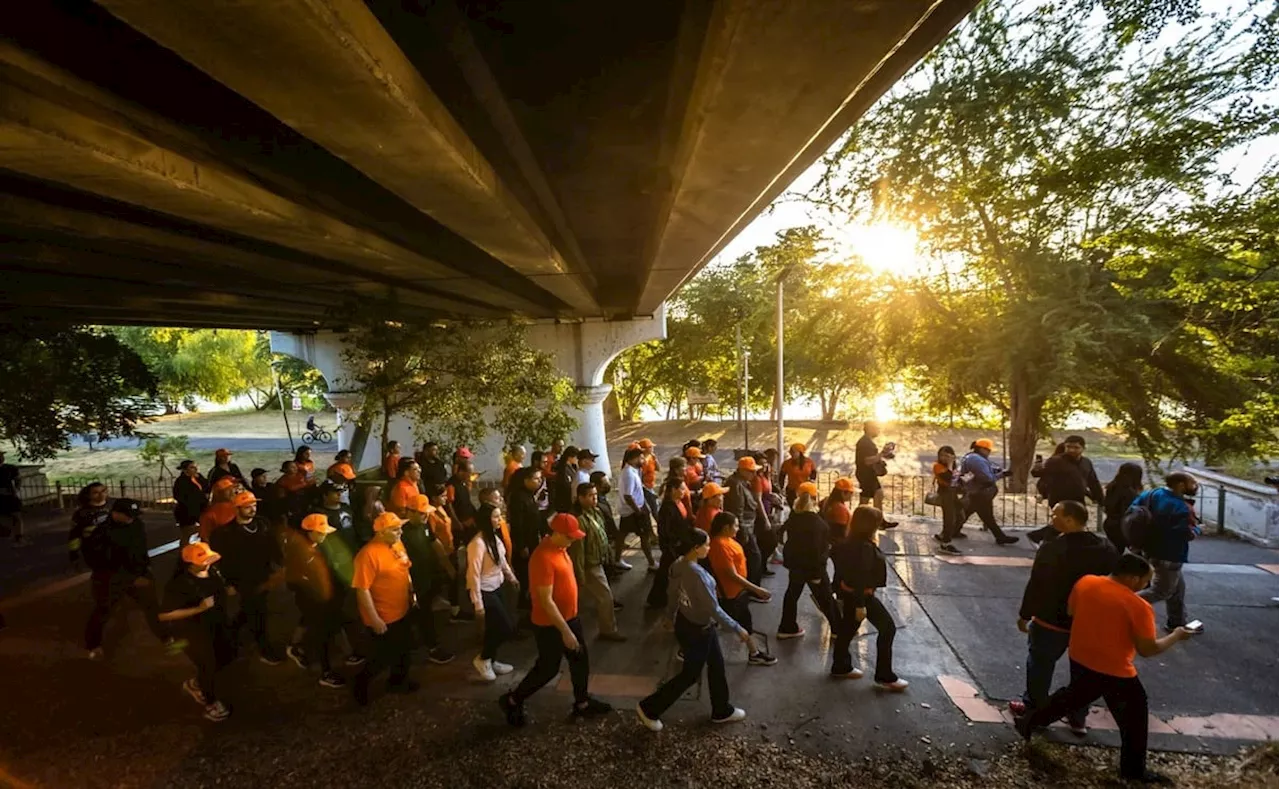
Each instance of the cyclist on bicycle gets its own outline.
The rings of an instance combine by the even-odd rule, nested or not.
[[[323,428],[317,425],[315,419],[315,415],[313,414],[308,417],[306,424],[307,431],[315,433]]]

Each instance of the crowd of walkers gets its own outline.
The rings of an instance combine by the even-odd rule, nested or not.
[[[596,715],[611,708],[587,693],[590,661],[579,603],[590,601],[601,642],[626,642],[611,584],[634,567],[623,559],[633,535],[650,575],[646,606],[666,613],[683,669],[637,706],[640,723],[658,732],[664,711],[706,672],[713,722],[728,723],[746,715],[731,703],[718,628],[737,634],[749,666],[774,666],[767,635],[756,630],[752,608],[773,599],[763,580],[782,569],[787,575],[776,639],[802,638],[797,609],[805,590],[832,632],[831,677],[861,679],[849,647],[865,620],[876,628],[875,688],[901,693],[909,684],[892,670],[896,623],[879,594],[889,576],[878,533],[898,525],[884,518],[879,482],[896,446],[877,447],[878,425],[867,423],[852,476],[837,479],[824,499],[817,488],[817,463],[796,443],[780,466],[773,451],[737,453],[731,473],[721,473],[714,440],[689,441],[662,467],[652,442],[644,438],[626,447],[614,483],[594,452],[556,442],[545,452],[512,448],[499,485],[480,487],[466,446],[445,457],[431,441],[411,457],[389,442],[379,478],[359,484],[349,451],[319,472],[307,446],[283,464],[274,482],[258,467],[245,476],[222,449],[206,477],[187,459],[172,491],[183,560],[158,597],[137,501],[109,498],[103,484],[81,490],[69,542],[71,561],[90,567],[93,606],[84,637],[90,659],[101,658],[103,628],[120,597],[134,598],[157,639],[190,657],[197,674],[183,685],[212,721],[228,717],[220,673],[251,641],[263,663],[316,667],[322,687],[350,687],[358,704],[369,704],[373,679],[386,670],[388,692],[413,692],[409,655],[419,643],[434,664],[455,659],[438,634],[434,608],[447,605],[451,622],[478,622],[481,646],[472,663],[477,680],[491,682],[516,668],[499,657],[511,639],[532,636],[539,656],[521,682],[498,701],[509,724],[525,723],[524,703],[568,663],[576,715]],[[1157,489],[1143,491],[1141,468],[1126,463],[1104,490],[1084,453],[1084,440],[1074,435],[1031,471],[1053,512],[1049,524],[1031,535],[1038,550],[1016,623],[1028,638],[1026,693],[1011,705],[1023,735],[1063,716],[1079,734],[1088,704],[1101,696],[1117,719],[1124,744],[1120,769],[1126,778],[1160,779],[1145,770],[1147,701],[1131,659],[1158,654],[1204,627],[1187,619],[1182,567],[1196,533],[1195,478],[1175,472]],[[990,460],[994,444],[982,438],[961,458],[948,446],[936,453],[934,502],[942,512],[939,552],[953,552],[967,518],[975,513],[1000,545],[1011,543],[994,519],[991,503],[1002,470]],[[288,644],[277,644],[268,597],[280,585],[291,591],[301,619]],[[1050,695],[1054,666],[1065,652],[1071,660],[1071,683]],[[1103,533],[1090,531],[1086,497],[1105,507]],[[1157,639],[1151,602],[1166,602],[1168,635]],[[333,664],[335,653],[356,673],[350,684]]]

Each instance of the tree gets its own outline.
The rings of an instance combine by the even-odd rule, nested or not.
[[[1274,112],[1263,96],[1274,81],[1275,9],[1258,2],[1245,15],[1198,16],[1173,45],[1155,42],[1163,25],[1190,19],[1186,1],[1078,0],[1053,4],[987,2],[866,115],[829,159],[820,197],[861,220],[909,222],[918,228],[922,241],[951,271],[898,296],[913,307],[911,339],[901,344],[935,402],[990,403],[1008,414],[1013,490],[1023,487],[1037,440],[1069,403],[1097,405],[1126,429],[1148,457],[1185,449],[1191,437],[1211,452],[1217,436],[1232,435],[1231,447],[1274,440],[1274,384],[1233,370],[1205,368],[1220,342],[1196,339],[1216,335],[1213,314],[1177,289],[1161,289],[1151,272],[1187,271],[1169,255],[1194,228],[1196,214],[1239,191],[1217,168],[1221,152],[1276,131]],[[1242,256],[1264,254],[1252,217],[1225,216]],[[1213,270],[1236,286],[1256,275],[1235,265]],[[1275,344],[1254,361],[1275,367]],[[1237,317],[1254,306],[1225,309]],[[1142,275],[1135,259],[1154,268]],[[1201,297],[1225,308],[1216,294]]]
[[[138,452],[139,459],[145,463],[157,463],[159,467],[158,479],[162,481],[176,476],[167,466],[167,459],[189,454],[189,437],[184,435],[166,435],[164,436],[148,436]]]
[[[21,324],[8,326],[0,336],[0,373],[5,381],[4,397],[0,399],[0,438],[14,444],[20,457],[38,462],[70,448],[70,436],[92,434],[100,441],[115,436],[130,436],[154,405],[156,381],[140,357],[111,334],[78,328]]]
[[[344,339],[344,359],[351,374],[341,385],[363,393],[358,432],[367,433],[380,420],[382,442],[388,441],[391,417],[404,414],[415,422],[415,439],[433,439],[449,444],[475,444],[493,429],[507,442],[546,445],[576,429],[577,423],[566,411],[582,406],[575,385],[556,370],[549,355],[528,346],[522,326],[510,323],[473,321],[414,323],[387,320],[384,316],[395,313],[383,305],[362,303],[342,312],[350,328]]]
[[[257,411],[280,408],[281,398],[290,399],[295,395],[307,398],[318,398],[329,390],[321,372],[300,358],[271,352],[268,333],[259,331],[255,343],[252,368],[246,374],[248,389],[245,393]],[[275,388],[278,379],[280,391]]]
[[[176,413],[181,405],[193,409],[196,397],[216,402],[225,402],[250,391],[253,386],[261,384],[264,373],[269,377],[269,367],[264,368],[255,351],[259,335],[254,331],[130,326],[111,328],[112,332],[142,357],[158,382],[158,391],[168,413]]]

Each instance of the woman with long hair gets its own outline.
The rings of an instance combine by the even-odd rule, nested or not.
[[[653,576],[653,581],[646,602],[650,608],[665,608],[667,604],[669,571],[679,554],[678,548],[687,541],[689,533],[693,528],[693,514],[686,503],[688,491],[684,480],[670,476],[663,487],[662,503],[657,516],[658,539],[660,550],[660,561],[657,572]]]
[[[749,631],[730,616],[717,602],[715,594],[716,582],[699,563],[710,553],[710,540],[704,531],[689,530],[685,543],[677,547],[681,554],[671,567],[671,593],[668,611],[683,657],[682,671],[637,705],[637,714],[642,725],[654,732],[663,730],[661,715],[698,681],[706,667],[713,723],[729,723],[742,720],[747,714],[730,703],[724,657],[721,650],[716,626],[718,622],[733,630],[751,652],[755,651]]]
[[[515,623],[503,600],[502,589],[504,582],[519,587],[519,583],[509,563],[505,546],[500,534],[501,510],[486,502],[477,512],[475,534],[467,545],[466,585],[477,616],[483,620],[483,642],[481,651],[472,663],[481,679],[488,682],[494,681],[497,675],[510,674],[514,668],[510,665],[496,660],[497,650],[515,632]]]
[[[839,579],[838,592],[843,608],[839,629],[833,649],[832,678],[861,679],[863,672],[853,667],[849,646],[866,618],[877,628],[875,686],[882,690],[901,692],[907,688],[908,682],[898,677],[892,670],[892,647],[897,627],[889,613],[874,591],[887,585],[887,571],[885,557],[877,545],[878,535],[883,519],[881,511],[870,505],[861,505],[854,510],[848,533],[834,546],[833,557]]]
[[[1138,463],[1126,462],[1119,467],[1113,480],[1106,485],[1104,500],[1104,508],[1105,518],[1102,530],[1119,552],[1123,553],[1128,546],[1120,524],[1131,503],[1143,492],[1143,469]]]
[[[833,611],[834,599],[826,568],[830,546],[828,524],[818,513],[818,490],[813,482],[805,482],[798,486],[791,514],[784,526],[790,536],[784,550],[784,565],[789,572],[789,582],[784,596],[781,620],[777,633],[779,639],[797,638],[805,635],[805,630],[799,627],[797,619],[799,597],[804,588],[808,587],[819,610],[826,618],[833,632],[838,626],[838,618]]]
[[[752,597],[765,601],[771,599],[771,592],[747,580],[747,564],[745,551],[736,538],[739,531],[738,517],[729,512],[721,512],[711,522],[711,546],[708,557],[720,591],[719,605],[732,616],[735,621],[750,633],[754,632],[752,615],[749,602]],[[753,642],[749,647],[748,663],[752,665],[771,666],[777,664],[777,659],[762,648],[757,649]]]
[[[363,545],[370,541],[373,535],[372,525],[376,518],[386,510],[381,499],[382,487],[377,485],[372,485],[363,488],[363,494],[360,508],[357,513],[355,524],[358,542]]]
[[[947,444],[938,448],[937,458],[932,469],[938,505],[941,511],[943,523],[941,532],[933,537],[940,543],[938,551],[955,555],[961,552],[951,543],[955,539],[964,539],[968,537],[962,532],[963,512],[960,500],[960,487],[956,465],[956,455],[954,449]]]

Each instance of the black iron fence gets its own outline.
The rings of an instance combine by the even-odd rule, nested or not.
[[[936,507],[926,503],[925,498],[933,488],[933,480],[931,475],[912,475],[890,474],[880,478],[884,491],[883,510],[886,515],[898,515],[906,517],[925,517],[941,519],[941,513]],[[1049,509],[1046,503],[1037,497],[1034,491],[1019,494],[1006,492],[1002,484],[1001,491],[993,502],[994,511],[997,521],[1004,527],[1039,526],[1047,524],[1049,520]],[[845,475],[833,470],[819,473],[817,482],[821,496],[828,495],[837,479]]]
[[[104,483],[111,498],[130,498],[139,501],[143,506],[153,508],[173,505],[172,490],[173,480],[134,476],[129,478],[68,478],[57,480],[34,479],[24,478],[20,492],[24,505],[29,507],[74,508],[79,491],[88,484],[95,482]]]

